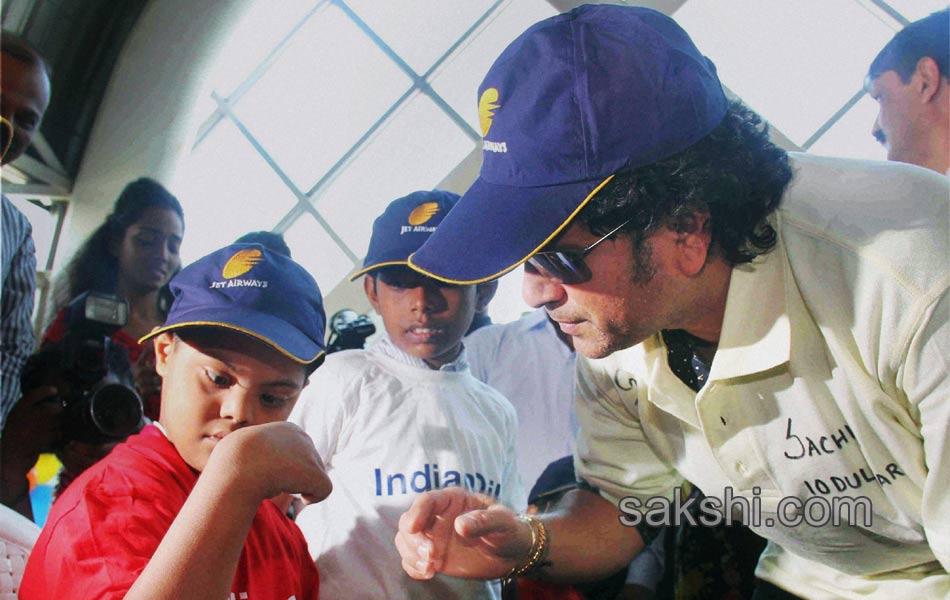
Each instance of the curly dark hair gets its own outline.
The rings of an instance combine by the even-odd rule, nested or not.
[[[754,112],[740,102],[733,101],[720,124],[704,138],[685,150],[649,165],[619,172],[579,213],[578,218],[593,234],[602,235],[632,218],[623,230],[631,235],[638,253],[650,250],[642,244],[652,232],[664,226],[680,231],[689,231],[696,225],[692,215],[708,213],[712,237],[712,251],[733,265],[745,263],[771,250],[776,242],[776,233],[767,219],[778,207],[785,189],[792,176],[787,153],[769,140],[767,124]]]
[[[118,259],[110,249],[113,244],[122,240],[128,228],[137,222],[147,209],[155,207],[174,211],[184,223],[183,210],[177,198],[156,181],[148,178],[140,178],[126,185],[115,203],[113,211],[83,244],[65,268],[63,274],[57,284],[54,303],[56,311],[84,292],[93,290],[108,293],[115,293],[118,282],[119,268]],[[160,308],[164,314],[171,295],[166,286],[160,295]]]

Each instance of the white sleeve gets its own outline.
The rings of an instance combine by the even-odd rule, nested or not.
[[[922,323],[917,325],[917,331],[911,338],[899,383],[909,402],[918,409],[927,475],[924,485],[921,512],[923,525],[930,547],[944,569],[950,570],[950,495],[946,492],[950,483],[950,361],[950,301],[946,287],[941,294],[926,310]]]
[[[508,489],[502,500],[507,506],[518,512],[524,512],[527,507],[527,492],[521,479],[518,467],[517,456],[517,436],[519,424],[516,412],[512,407],[508,421],[506,457],[510,457],[505,466],[504,475],[504,489]]]
[[[311,375],[309,384],[302,392],[288,419],[302,428],[311,438],[317,450],[327,467],[332,464],[333,456],[337,453],[339,441],[346,421],[347,403],[353,393],[348,393],[346,379],[355,379],[342,377],[345,365],[340,362],[329,360]]]
[[[615,382],[616,371],[625,356],[622,350],[605,359],[594,361],[579,356],[577,362],[577,377],[575,395],[575,407],[580,428],[575,459],[575,470],[578,477],[599,490],[601,495],[616,505],[625,497],[632,496],[639,498],[642,506],[649,497],[672,498],[676,486],[682,484],[682,477],[653,451],[643,431],[637,404],[637,388],[623,389]]]

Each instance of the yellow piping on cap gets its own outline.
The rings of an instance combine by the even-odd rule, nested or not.
[[[390,261],[388,262],[383,262],[374,264],[363,268],[350,276],[349,281],[353,281],[360,276],[365,274],[372,270],[389,266],[408,266],[408,261]]]
[[[594,188],[570,215],[538,246],[524,257],[508,267],[495,274],[483,278],[471,280],[456,280],[440,276],[424,269],[413,263],[414,253],[409,256],[407,263],[409,267],[431,278],[451,284],[464,285],[480,284],[497,278],[511,271],[522,264],[561,233],[561,232],[589,202],[615,175],[612,174]]]
[[[240,327],[225,323],[209,321],[193,321],[189,322],[178,323],[160,328],[152,331],[139,339],[137,343],[141,344],[150,339],[162,333],[185,327],[200,326],[208,326],[219,327],[239,332],[254,338],[272,347],[285,356],[298,363],[304,365],[309,365],[321,358],[325,351],[321,350],[315,357],[309,360],[302,360],[288,352],[284,348],[267,338],[256,333]]]

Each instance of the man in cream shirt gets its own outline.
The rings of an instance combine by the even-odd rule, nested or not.
[[[405,571],[425,579],[436,572],[484,577],[521,576],[566,580],[600,577],[629,562],[649,539],[649,522],[667,509],[681,519],[679,484],[689,481],[705,493],[706,518],[750,506],[741,520],[770,542],[758,564],[756,598],[945,598],[950,590],[950,446],[948,222],[947,179],[913,166],[788,154],[770,143],[762,120],[745,106],[726,101],[714,67],[670,18],[646,8],[591,4],[536,24],[511,44],[490,69],[478,92],[486,142],[481,175],[427,243],[409,259],[411,266],[436,278],[455,283],[484,281],[525,263],[523,294],[529,304],[543,308],[573,340],[579,354],[576,408],[581,429],[575,461],[577,474],[589,489],[569,493],[560,511],[533,521],[454,490],[421,496],[402,518],[397,539]]]

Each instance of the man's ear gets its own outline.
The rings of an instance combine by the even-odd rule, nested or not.
[[[364,276],[364,291],[374,310],[378,313],[380,313],[377,293],[375,276],[368,274]]]
[[[924,56],[917,63],[913,77],[916,81],[916,89],[922,102],[925,103],[932,101],[937,94],[942,80],[938,64],[932,57]]]
[[[476,284],[476,304],[475,308],[476,312],[480,313],[484,312],[495,295],[498,288],[498,280],[496,279],[487,282]]]
[[[673,226],[678,235],[676,244],[677,248],[677,263],[683,274],[689,277],[693,276],[700,272],[706,263],[709,257],[712,240],[710,215],[706,212],[696,212],[678,218]]]
[[[177,339],[174,333],[166,331],[156,336],[152,341],[155,353],[155,369],[157,374],[164,377],[168,370],[168,360],[173,351]]]

